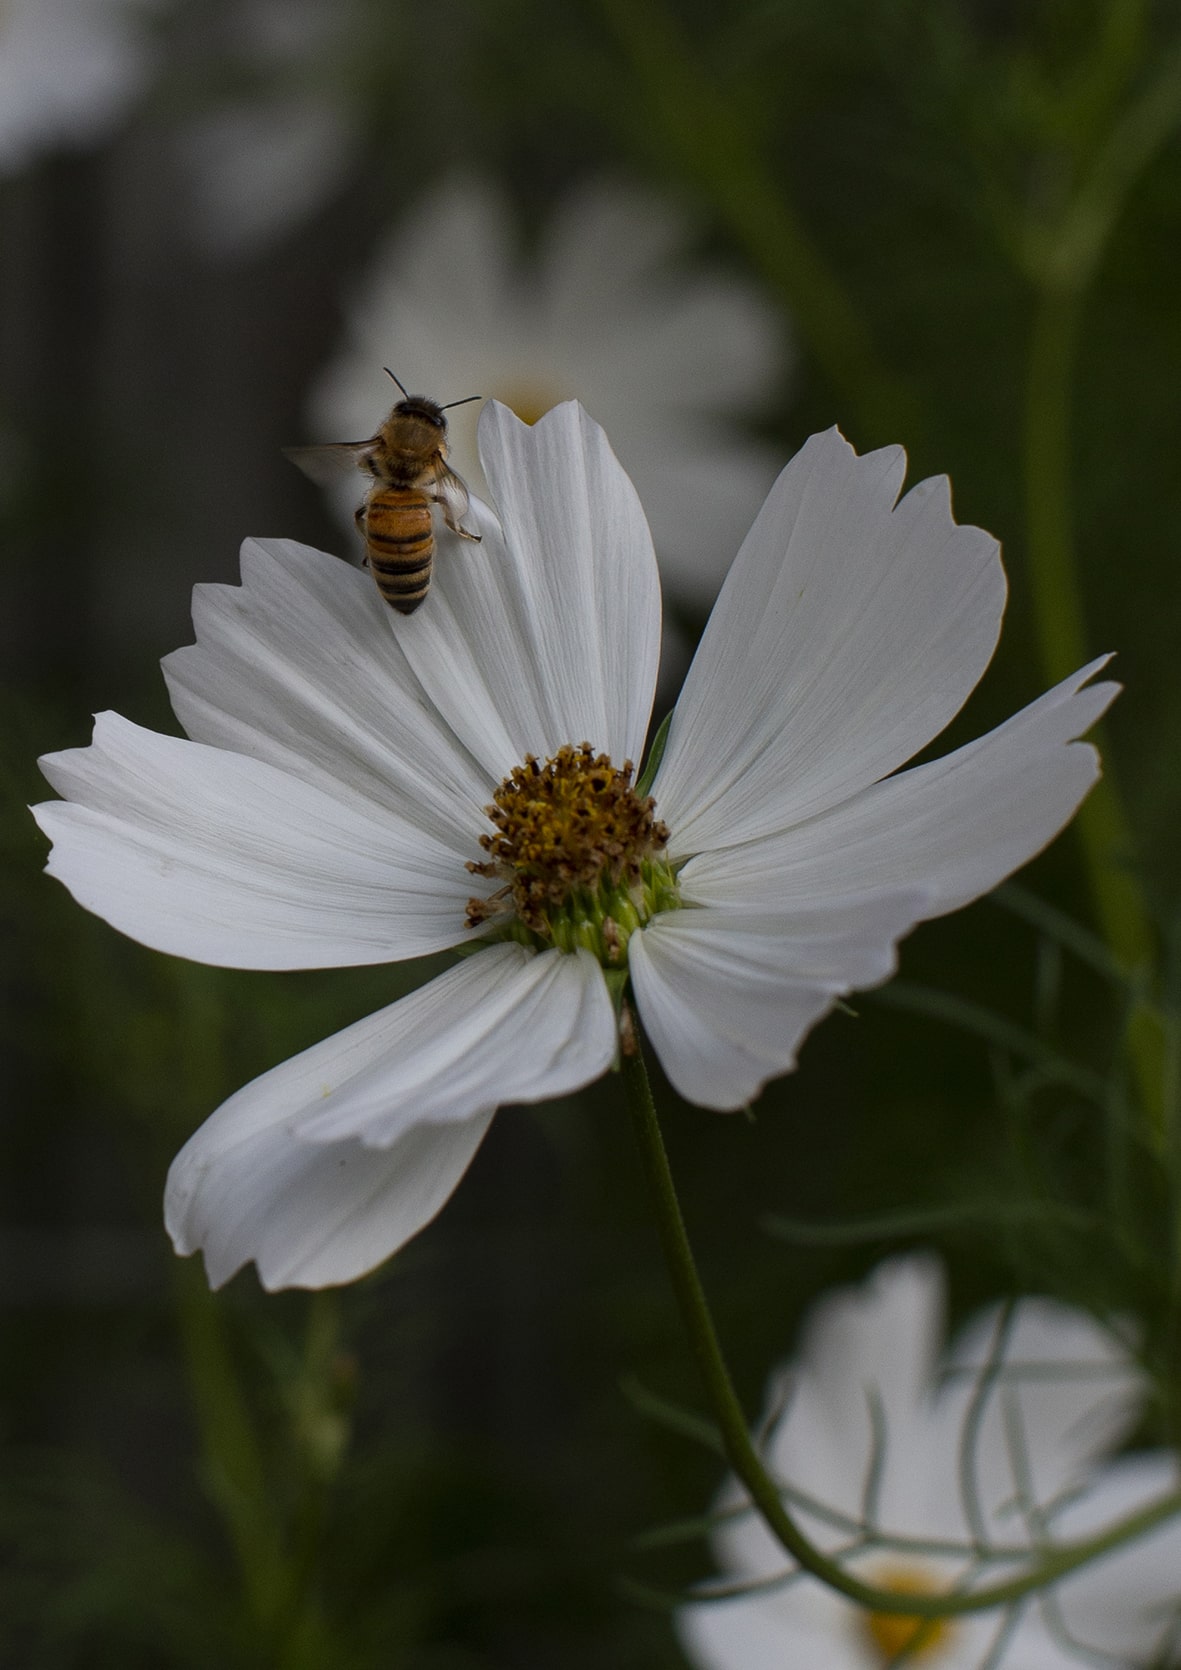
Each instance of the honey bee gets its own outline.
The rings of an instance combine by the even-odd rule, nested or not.
[[[366,545],[365,565],[369,567],[383,600],[402,615],[412,614],[423,603],[431,583],[435,546],[433,507],[439,506],[446,526],[460,537],[477,543],[481,537],[460,525],[469,508],[469,493],[463,481],[446,463],[447,452],[445,407],[423,396],[409,396],[400,381],[387,366],[386,371],[403,395],[377,432],[370,440],[287,449],[287,455],[314,480],[323,484],[342,469],[358,468],[372,476],[374,482],[354,518]],[[449,405],[460,405],[482,397],[473,396]]]

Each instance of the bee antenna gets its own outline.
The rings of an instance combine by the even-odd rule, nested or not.
[[[457,406],[479,400],[485,397],[481,395],[466,397],[455,402],[449,403],[441,408],[441,410],[447,410]]]
[[[394,382],[405,398],[409,398],[406,388],[388,366],[382,368],[386,373]]]

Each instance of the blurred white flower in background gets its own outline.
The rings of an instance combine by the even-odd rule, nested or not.
[[[362,27],[356,0],[336,0],[328,7],[319,0],[247,0],[227,16],[228,37],[218,44],[223,61],[231,64],[245,91],[202,112],[182,132],[180,146],[192,197],[192,231],[197,240],[223,254],[249,255],[268,244],[318,209],[341,187],[360,146],[360,124],[349,76],[349,46]]]
[[[154,0],[0,0],[0,173],[16,171],[46,149],[93,145],[115,124],[144,85],[154,61],[147,16],[154,8]]]
[[[381,367],[389,365],[409,391],[449,403],[474,393],[501,401],[529,422],[566,398],[576,398],[607,431],[645,506],[666,586],[692,606],[707,607],[777,471],[778,453],[743,433],[739,420],[756,415],[783,386],[791,359],[783,318],[753,285],[685,258],[692,231],[667,201],[619,183],[595,183],[566,198],[544,229],[536,253],[525,257],[508,203],[493,186],[469,180],[452,180],[419,205],[380,247],[348,310],[348,342],[324,373],[312,399],[315,440],[359,440],[371,435],[397,396]],[[475,442],[478,405],[450,413],[452,462],[477,493],[488,496]],[[339,501],[350,513],[360,494]]]
[[[776,1479],[844,1517],[843,1526],[796,1501],[799,1520],[830,1553],[855,1541],[858,1521],[916,1543],[911,1548],[870,1546],[848,1558],[852,1570],[900,1593],[929,1594],[1014,1570],[1014,1560],[982,1567],[969,1554],[937,1553],[934,1544],[987,1542],[1021,1552],[1050,1534],[1057,1540],[1087,1536],[1179,1486],[1177,1457],[1163,1450],[1108,1459],[1135,1426],[1149,1386],[1123,1345],[1084,1313],[1047,1299],[1022,1299],[1007,1319],[999,1306],[973,1319],[943,1356],[944,1282],[936,1259],[917,1257],[883,1263],[863,1286],[838,1290],[813,1309],[797,1359],[771,1379],[765,1460]],[[1066,1670],[1066,1666],[1175,1663],[1181,1580],[1181,1519],[1174,1519],[1015,1609],[980,1613],[928,1625],[920,1637],[916,1618],[867,1614],[811,1577],[799,1576],[740,1596],[687,1606],[677,1615],[678,1632],[690,1662],[707,1670],[880,1670],[892,1664],[920,1664],[927,1670]],[[752,1512],[742,1512],[743,1491],[731,1480],[717,1505],[725,1513],[712,1538],[720,1568],[732,1582],[750,1585],[790,1570],[791,1562]],[[964,1442],[966,1421],[978,1419],[975,1439]],[[970,1416],[987,1365],[987,1391]]]

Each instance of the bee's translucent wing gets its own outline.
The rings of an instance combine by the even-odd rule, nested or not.
[[[460,526],[470,507],[470,499],[468,490],[463,480],[440,459],[434,467],[432,474],[436,497],[440,505],[446,525],[462,537],[478,542],[481,537]]]
[[[345,442],[287,448],[283,449],[284,455],[297,465],[310,479],[320,485],[331,485],[341,476],[365,467],[366,458],[378,444],[379,436],[357,443]]]

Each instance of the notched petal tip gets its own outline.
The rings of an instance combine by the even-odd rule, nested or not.
[[[867,475],[880,474],[888,479],[897,475],[896,498],[904,479],[908,461],[905,447],[900,443],[892,443],[860,454],[836,423],[827,430],[816,432],[805,441],[785,467],[784,473],[793,471],[798,474],[815,467],[829,471],[842,471],[848,468],[865,471]]]
[[[70,748],[53,748],[52,753],[43,753],[37,757],[37,769],[53,789],[58,787],[50,773],[58,773],[66,765],[85,753],[100,740],[100,730],[107,728],[107,721],[120,719],[120,715],[105,707],[103,712],[90,714],[90,740]],[[57,793],[64,792],[58,788]]]
[[[489,397],[481,410],[477,424],[477,445],[482,467],[487,475],[488,458],[495,450],[513,442],[526,443],[530,432],[544,432],[553,427],[555,413],[579,404],[575,401],[565,401],[548,410],[534,424],[527,423],[507,405],[494,397]]]
[[[44,874],[57,878],[53,863],[53,849],[56,839],[51,827],[53,809],[63,804],[59,799],[29,804],[27,809],[37,826],[40,835],[49,842],[49,848],[46,852],[42,869]]]
[[[835,428],[810,438],[780,475],[738,555],[685,681],[655,791],[683,852],[747,840],[824,812],[907,762],[952,720],[985,670],[999,635],[1006,589],[997,541],[983,530],[954,522],[946,477],[922,481],[900,498],[907,463],[904,449],[895,445],[859,456]]]
[[[587,412],[579,399],[567,399],[558,402],[533,422],[526,422],[509,407],[494,398],[488,398],[481,413],[477,429],[477,437],[482,464],[487,472],[486,450],[512,442],[537,450],[549,443],[565,444],[575,451],[583,451],[590,447],[603,448],[614,460],[616,456],[604,428]]]

